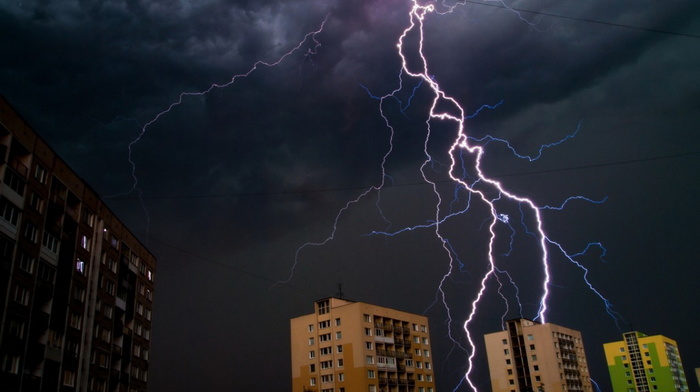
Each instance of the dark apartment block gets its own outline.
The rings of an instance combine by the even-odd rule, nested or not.
[[[0,391],[120,391],[131,392],[147,390],[156,259],[106,206],[95,192],[43,141],[5,100],[0,96],[0,316]]]

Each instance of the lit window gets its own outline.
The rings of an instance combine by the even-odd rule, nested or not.
[[[84,249],[89,250],[90,244],[90,238],[86,235],[82,234],[80,238],[80,246]]]
[[[77,259],[76,262],[75,267],[78,272],[84,275],[86,274],[86,265],[85,261],[81,260],[82,259]]]

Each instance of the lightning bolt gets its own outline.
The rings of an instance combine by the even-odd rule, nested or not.
[[[557,249],[570,262],[583,271],[583,278],[590,289],[601,298],[607,311],[617,322],[622,319],[609,302],[588,280],[589,271],[576,259],[596,247],[605,251],[601,243],[592,243],[579,253],[570,254],[557,242],[549,238],[545,232],[542,210],[562,210],[570,201],[581,200],[593,203],[602,203],[607,199],[595,200],[581,196],[568,198],[558,206],[539,206],[533,200],[511,192],[499,181],[486,175],[482,168],[482,158],[486,152],[485,148],[490,142],[504,143],[516,157],[530,161],[538,160],[546,149],[559,145],[576,136],[580,129],[580,122],[574,132],[554,143],[542,145],[536,155],[521,154],[506,140],[489,136],[479,139],[468,136],[465,130],[465,121],[475,116],[483,109],[494,109],[504,102],[483,106],[468,117],[459,102],[445,91],[429,70],[429,63],[424,51],[424,21],[429,14],[445,15],[466,1],[449,6],[442,2],[442,10],[438,11],[434,2],[422,5],[416,0],[411,0],[407,26],[399,36],[396,47],[401,63],[396,89],[383,96],[375,95],[365,86],[361,86],[371,98],[379,101],[379,112],[389,132],[389,148],[381,162],[381,183],[366,190],[345,205],[336,215],[330,235],[321,241],[306,243],[297,249],[287,282],[292,279],[302,251],[310,246],[323,246],[334,239],[341,218],[348,209],[370,194],[380,194],[387,176],[385,165],[392,151],[395,131],[384,110],[387,100],[397,100],[402,114],[407,109],[419,88],[428,91],[431,98],[425,126],[426,132],[423,151],[425,159],[419,169],[425,183],[430,185],[436,198],[434,217],[425,223],[392,231],[384,230],[373,231],[367,235],[393,236],[413,230],[432,230],[442,246],[448,259],[447,269],[439,283],[434,304],[441,303],[447,313],[448,335],[456,347],[468,354],[465,374],[454,390],[466,383],[474,392],[478,389],[472,378],[476,348],[471,326],[476,318],[490,282],[496,281],[498,293],[505,304],[506,310],[501,319],[502,327],[509,310],[509,298],[503,293],[504,283],[513,286],[519,313],[523,313],[519,290],[509,272],[497,265],[496,249],[499,242],[497,234],[503,224],[511,230],[511,246],[515,234],[510,215],[501,209],[501,205],[517,205],[521,216],[520,222],[527,234],[533,236],[538,250],[537,262],[540,272],[538,309],[534,319],[546,323],[551,278],[549,247]],[[485,257],[486,271],[480,276],[478,290],[471,302],[469,313],[461,324],[467,344],[463,345],[452,334],[453,316],[443,288],[454,272],[464,267],[448,238],[441,233],[442,226],[446,221],[466,212],[474,202],[480,202],[490,213],[486,221],[488,233],[488,249]],[[430,178],[428,169],[440,164],[428,150],[436,124],[447,124],[453,126],[455,137],[446,152],[449,157],[447,175],[455,186],[453,199],[449,203],[449,211],[443,211],[445,202],[438,189],[438,181]],[[417,80],[405,105],[396,94],[404,90],[404,79]],[[466,208],[455,209],[459,194],[465,190],[469,196]],[[519,13],[500,1],[502,6],[514,12],[534,28],[534,24],[524,19]],[[499,256],[507,257],[510,251]]]
[[[148,235],[150,228],[150,217],[147,209],[142,197],[143,193],[139,186],[139,180],[137,174],[137,166],[133,158],[133,149],[142,139],[146,134],[150,127],[177,107],[183,104],[186,98],[204,96],[217,89],[221,89],[229,87],[233,85],[240,79],[246,78],[257,70],[262,67],[274,67],[281,63],[294,54],[301,51],[306,47],[306,52],[303,57],[310,59],[316,53],[321,44],[317,37],[323,30],[328,18],[328,14],[324,19],[316,30],[309,32],[292,48],[280,56],[276,60],[270,61],[257,60],[247,71],[241,73],[235,74],[227,81],[222,83],[213,83],[207,88],[201,91],[185,92],[179,93],[178,98],[142,125],[137,120],[129,119],[135,121],[139,129],[138,136],[128,144],[128,160],[131,170],[132,183],[130,189],[120,194],[111,196],[112,197],[125,196],[136,192],[147,219],[146,232],[146,239],[148,239]]]

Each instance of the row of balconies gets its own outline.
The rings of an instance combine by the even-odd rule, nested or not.
[[[381,328],[387,331],[392,331],[396,333],[409,335],[411,331],[410,328],[406,327],[399,326],[391,324],[387,324],[379,322],[375,322],[375,327],[377,328]]]
[[[376,352],[378,356],[394,357],[400,359],[410,359],[414,358],[412,353],[404,352],[389,350],[385,350],[377,349]]]
[[[380,378],[379,379],[379,384],[382,385],[411,385],[411,386],[415,385],[416,381],[413,379],[388,378],[382,378],[384,377]]]

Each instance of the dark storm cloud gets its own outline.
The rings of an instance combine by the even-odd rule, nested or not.
[[[408,23],[408,1],[133,1],[27,2],[0,5],[0,45],[8,55],[0,56],[1,92],[81,175],[105,196],[122,194],[134,186],[127,148],[146,124],[178,99],[180,92],[199,92],[249,70],[256,61],[276,61],[326,20],[316,48],[311,40],[275,68],[261,66],[247,77],[203,96],[190,96],[148,128],[131,152],[147,215],[135,192],[107,199],[114,210],[145,242],[148,223],[149,246],[160,258],[150,381],[152,389],[173,391],[245,389],[288,390],[287,319],[310,311],[312,300],[334,293],[340,280],[349,297],[430,315],[434,333],[438,388],[451,390],[464,370],[465,354],[452,348],[446,334],[465,339],[457,323],[448,332],[443,307],[434,305],[436,285],[447,270],[446,255],[430,230],[418,230],[395,237],[366,237],[370,231],[427,223],[435,217],[433,188],[419,185],[429,90],[413,78],[400,78],[396,40]],[[507,188],[534,198],[541,205],[557,205],[573,194],[608,201],[600,206],[579,201],[563,211],[544,211],[546,229],[570,251],[579,251],[592,241],[601,241],[608,249],[605,264],[594,253],[582,259],[593,281],[640,331],[666,334],[678,340],[689,371],[700,359],[685,348],[700,344],[690,329],[699,305],[684,292],[697,272],[692,245],[697,235],[697,156],[659,159],[699,150],[697,102],[699,98],[698,5],[692,1],[570,3],[546,0],[506,2],[464,3],[448,15],[427,15],[425,51],[430,57],[431,75],[472,114],[484,104],[504,103],[466,122],[469,135],[507,138],[523,154],[536,154],[541,145],[558,141],[581,127],[576,137],[557,147],[546,149],[538,162],[515,159],[504,145],[490,142],[484,168],[504,181]],[[597,297],[583,292],[582,271],[553,252],[552,321],[583,330],[594,377],[605,386],[607,378],[599,344],[620,337]],[[489,213],[476,203],[464,218],[447,221],[444,228],[465,265],[445,286],[456,319],[467,314],[481,274],[487,239],[483,223]],[[527,312],[538,306],[529,279],[536,275],[531,248],[522,241],[513,255],[499,260],[520,270]],[[431,151],[437,161],[427,174],[440,181],[446,178],[444,147],[455,134],[449,124],[436,123]],[[392,92],[402,82],[407,89],[381,106],[394,127],[394,152],[386,161],[389,177],[383,178],[379,166],[389,148],[389,133],[374,97]],[[475,334],[499,328],[503,303],[489,296]],[[337,212],[368,187],[384,180],[388,188],[351,206],[332,229]],[[333,232],[335,239],[323,247],[304,247],[289,285],[273,284],[289,277],[299,245],[326,240]],[[264,339],[279,357],[262,356],[249,342]],[[274,369],[272,377],[233,383],[262,369]],[[466,205],[467,194],[458,192],[453,208]],[[486,380],[483,361],[476,364],[479,380]],[[445,196],[454,194],[450,184],[439,185]],[[639,288],[664,295],[634,294]],[[651,315],[643,304],[651,304],[657,311]]]

